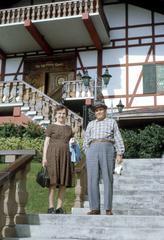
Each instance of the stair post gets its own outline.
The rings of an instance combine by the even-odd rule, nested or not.
[[[2,231],[3,227],[5,224],[4,207],[3,209],[4,203],[4,188],[2,185],[0,188],[0,214],[1,212],[0,221],[0,240],[2,236]]]
[[[28,223],[27,217],[25,209],[25,207],[27,203],[28,198],[28,194],[26,188],[26,181],[27,173],[29,172],[30,168],[30,164],[26,165],[26,168],[21,171],[19,171],[16,175],[16,196],[17,210],[17,214],[15,215],[15,219],[14,219],[16,224],[24,224]]]
[[[76,179],[75,193],[75,197],[76,196],[74,204],[74,208],[79,208],[80,206],[80,208],[84,207],[85,196],[87,192],[87,177],[86,173],[85,160],[80,162],[82,162],[82,163],[80,167],[78,169],[76,166],[75,171],[77,181]]]
[[[4,196],[3,194],[4,202],[4,210],[5,220],[5,224],[2,230],[2,237],[12,237],[16,236],[16,232],[14,220],[14,217],[17,211],[15,199],[15,194],[16,184],[15,177],[10,179],[9,179],[7,183],[4,184]]]

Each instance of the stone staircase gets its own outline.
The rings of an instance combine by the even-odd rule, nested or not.
[[[113,216],[105,216],[103,208],[103,185],[100,183],[101,192],[102,210],[102,214],[97,216],[87,216],[86,213],[89,209],[88,201],[85,201],[84,208],[72,208],[72,214],[60,215],[51,215],[43,214],[29,215],[28,217],[29,225],[16,225],[17,234],[17,238],[5,238],[5,240],[15,240],[19,239],[24,240],[54,239],[67,240],[75,239],[100,240],[164,240],[164,159],[125,159],[124,162],[123,171],[121,176],[115,175],[114,176]]]
[[[28,117],[33,121],[44,127],[46,127],[50,122],[51,124],[54,120],[54,114],[56,106],[60,103],[56,101],[49,97],[45,94],[24,81],[9,81],[7,82],[0,82],[0,109],[18,107],[20,107],[22,113]],[[83,120],[79,115],[69,109],[68,110],[67,124],[71,125],[72,127],[75,131],[76,135],[81,135]]]

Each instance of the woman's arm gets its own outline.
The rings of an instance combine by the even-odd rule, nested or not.
[[[46,166],[47,164],[47,158],[46,158],[48,146],[49,144],[50,137],[46,137],[44,142],[43,153],[42,166]]]

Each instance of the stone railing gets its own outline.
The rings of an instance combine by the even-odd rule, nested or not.
[[[74,99],[78,100],[79,99],[94,98],[95,87],[95,83],[94,80],[91,80],[89,84],[89,86],[85,86],[82,80],[76,80],[74,81],[67,81],[63,82],[62,97],[65,100]]]
[[[74,171],[76,179],[75,193],[75,197],[74,208],[80,208],[84,207],[84,202],[87,195],[87,181],[86,164],[85,159],[82,159],[80,163],[75,167],[75,171]]]
[[[0,106],[16,106],[20,105],[23,112],[24,110],[29,111],[34,117],[35,115],[35,119],[41,119],[39,123],[41,125],[52,123],[54,122],[54,114],[56,107],[59,103],[49,97],[43,93],[32,86],[23,81],[9,81],[7,82],[0,82]],[[83,120],[79,115],[75,113],[68,109],[68,111],[67,124],[71,126],[75,132],[76,136],[81,136],[81,135]]]
[[[86,12],[93,13],[98,13],[101,6],[100,4],[99,6],[99,0],[71,0],[69,1],[65,1],[49,3],[37,5],[33,5],[14,8],[0,10],[0,24],[18,23],[23,22],[26,20],[44,20],[65,17],[75,16],[82,15],[82,13]]]
[[[29,224],[29,219],[28,215],[25,209],[28,199],[28,193],[26,187],[27,179],[27,175],[30,170],[30,166],[33,156],[34,155],[27,155],[23,156],[19,156],[15,162],[9,165],[9,167],[0,172],[0,239],[3,239],[13,237],[17,237],[16,224]],[[87,187],[86,180],[87,182],[86,173],[86,166],[84,158],[75,168],[74,173],[76,176],[75,197],[74,208],[84,207],[83,206],[87,192]]]
[[[28,197],[28,194],[26,190],[26,178],[27,174],[30,169],[30,164],[32,160],[33,156],[27,155],[20,157],[6,169],[2,172],[1,170],[0,175],[0,239],[7,237],[16,237],[16,232],[15,225],[18,224],[27,224],[27,217],[25,209]]]

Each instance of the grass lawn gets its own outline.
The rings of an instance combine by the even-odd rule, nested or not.
[[[27,213],[46,213],[48,208],[48,190],[49,189],[40,187],[41,186],[36,183],[36,175],[39,170],[40,170],[41,166],[41,164],[36,162],[32,162],[31,165],[31,169],[27,176],[27,184],[28,198],[28,202],[26,208]],[[73,207],[75,198],[75,191],[74,187],[72,188],[67,188],[66,191],[65,195],[64,206],[63,207],[66,212],[67,213],[71,213],[71,208]],[[0,163],[0,171],[3,171],[4,168],[6,168],[6,164],[4,164]]]

